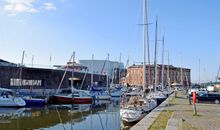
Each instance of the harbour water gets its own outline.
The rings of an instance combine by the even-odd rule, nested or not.
[[[0,130],[33,130],[31,129],[39,130],[120,130],[121,125],[120,116],[120,103],[118,99],[114,101],[99,101],[92,104],[82,104],[54,105],[50,105],[39,108],[34,107],[32,108],[0,108]]]

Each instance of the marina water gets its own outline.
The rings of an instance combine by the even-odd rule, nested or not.
[[[112,101],[96,101],[92,104],[73,104],[55,105],[53,104],[38,108],[34,107],[30,108],[0,108],[0,130],[33,130],[31,129],[39,130],[120,130],[121,125],[120,116],[120,99],[116,99]]]

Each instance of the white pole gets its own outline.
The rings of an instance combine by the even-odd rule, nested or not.
[[[144,35],[143,38],[143,52],[144,50],[143,57],[143,89],[145,92],[146,86],[146,44],[147,40],[146,36],[147,32],[147,25],[148,27],[147,22],[147,0],[144,0],[143,9],[143,16],[144,14],[143,19],[144,26],[143,35]]]
[[[72,72],[71,85],[71,90],[72,92],[73,93],[73,89],[74,81],[74,64],[75,56],[75,52],[74,50],[72,57]],[[72,96],[74,95],[72,93]]]
[[[32,55],[32,59],[31,64],[33,68],[34,60],[34,55]]]
[[[92,54],[92,65],[91,70],[92,68],[91,79],[91,88],[93,86],[93,82],[94,70],[94,54]]]
[[[170,68],[169,57],[169,51],[168,54],[168,69],[167,67],[168,71],[167,74],[168,72],[167,76],[168,74],[168,80],[169,92],[170,90],[170,73],[169,66]]]
[[[162,50],[162,71],[161,75],[162,85],[162,92],[164,89],[164,41],[165,43],[164,39],[164,35],[163,37]]]
[[[119,69],[119,81],[118,82],[120,86],[120,79],[121,75],[120,70],[121,58],[121,54],[120,52],[119,63],[119,67],[118,65]]]
[[[182,61],[182,55],[181,57],[181,84],[183,87],[183,74]]]
[[[199,61],[199,79],[198,83],[200,86],[200,58]]]
[[[156,92],[157,91],[156,86],[157,88],[157,35],[158,21],[158,17],[156,17],[156,25],[155,38],[155,51],[154,64],[155,68],[154,77],[155,83],[154,81],[155,85],[154,83],[155,91]]]
[[[20,67],[20,73],[19,77],[20,81],[20,86],[22,86],[22,71],[24,59],[25,51],[23,51],[22,55],[22,59]]]
[[[106,80],[106,87],[109,91],[108,86],[109,88],[109,52],[107,55],[107,67]]]

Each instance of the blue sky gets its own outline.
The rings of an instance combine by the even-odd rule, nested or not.
[[[96,59],[105,59],[110,52],[110,60],[118,60],[121,52],[124,63],[130,56],[130,64],[141,62],[143,58],[142,39],[142,26],[136,25],[142,23],[142,4],[143,0],[0,0],[0,58],[17,63],[21,62],[22,51],[26,50],[26,56],[24,61],[27,65],[31,63],[32,55],[34,55],[34,64],[49,65],[50,54],[52,57],[52,64],[65,64],[71,55],[72,51],[76,51],[76,59],[90,59],[93,53]],[[158,39],[162,39],[163,34],[165,34],[165,63],[167,63],[167,53],[169,50],[170,56],[170,63],[176,66],[180,66],[182,58],[183,67],[187,67],[192,69],[192,81],[198,81],[198,74],[199,58],[201,62],[201,80],[214,80],[217,73],[218,66],[220,65],[219,57],[220,53],[219,35],[220,25],[219,9],[220,1],[216,0],[209,1],[205,0],[148,0],[148,14],[149,22],[154,23],[149,26],[150,43],[151,49],[151,62],[153,58],[153,51],[155,27],[155,20],[157,15],[159,18]],[[158,62],[161,63],[161,42],[159,42],[158,58]]]

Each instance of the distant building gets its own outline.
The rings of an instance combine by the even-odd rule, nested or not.
[[[173,67],[175,66],[169,65],[164,65],[164,76],[163,82],[164,80],[164,85],[172,84],[173,83],[177,83],[182,84],[185,86],[190,85],[191,81],[191,73],[190,75],[191,70],[187,68]],[[127,84],[133,86],[142,86],[143,84],[143,65],[134,65],[127,68],[127,76],[120,80],[123,82],[123,84]],[[152,64],[150,67],[151,78],[151,82],[149,84],[148,79],[148,68],[146,65],[146,82],[147,86],[155,84],[154,83],[154,74],[155,68]],[[162,78],[161,73],[162,75],[162,65],[157,65],[157,85],[161,84],[162,82]],[[182,71],[182,76],[181,76],[181,69]],[[181,77],[182,77],[182,79],[181,81]],[[169,74],[168,72],[169,70]],[[170,80],[170,83],[169,82]]]
[[[84,66],[88,67],[89,72],[91,73],[93,70],[93,73],[98,74],[107,74],[107,73],[109,74],[109,78],[112,79],[113,79],[113,76],[116,75],[115,72],[116,68],[117,69],[123,70],[124,69],[124,65],[125,64],[114,61],[100,60],[99,60],[79,60],[75,62],[77,63]],[[93,66],[92,68],[92,64],[93,62]]]
[[[74,65],[73,62],[67,62],[67,64],[65,65],[53,65],[54,68],[59,69],[65,69],[63,70],[67,69],[71,71],[73,68],[74,72],[86,72],[88,69],[88,67],[82,65],[75,62],[74,61]]]

